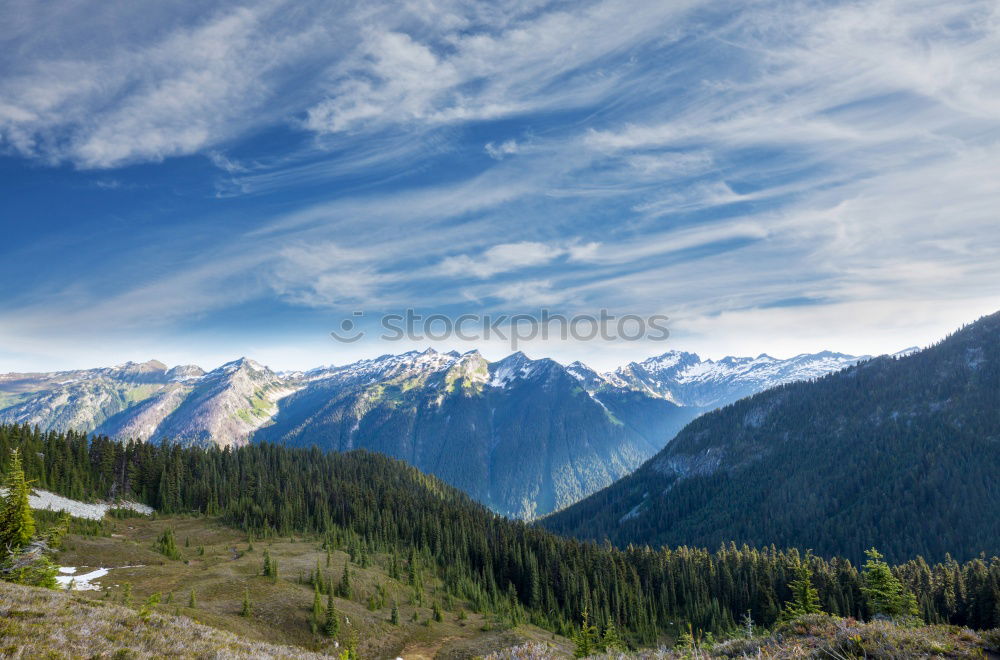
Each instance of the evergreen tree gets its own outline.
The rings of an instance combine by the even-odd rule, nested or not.
[[[892,617],[905,616],[917,616],[919,611],[916,598],[905,590],[902,584],[893,574],[887,563],[883,560],[883,556],[874,547],[865,552],[868,557],[862,572],[862,583],[861,590],[865,595],[874,614]]]
[[[239,616],[246,617],[250,617],[252,614],[252,604],[249,595],[249,590],[246,586],[245,589],[241,611]]]
[[[196,602],[195,593],[194,589],[190,589],[188,607],[193,609],[196,608]]]
[[[390,623],[393,625],[399,625],[400,620],[399,617],[399,611],[398,604],[394,601],[393,601],[390,618]]]
[[[793,619],[802,615],[818,613],[822,612],[817,589],[812,585],[812,571],[808,565],[811,557],[807,555],[806,559],[800,562],[796,569],[796,579],[789,584],[793,597],[791,601],[787,601],[781,618],[788,619]]]
[[[269,549],[265,548],[263,555],[262,570],[262,575],[266,577],[272,577],[272,564]]]
[[[337,586],[336,595],[345,599],[352,599],[352,590],[349,571],[349,565],[345,563],[341,579]]]
[[[153,548],[156,551],[170,559],[177,560],[181,558],[180,552],[177,546],[173,530],[167,527],[154,543]]]
[[[600,646],[602,651],[611,653],[620,652],[626,652],[627,646],[621,638],[613,622],[609,621],[605,629],[602,637]]]
[[[322,620],[323,614],[323,606],[321,592],[317,581],[314,585],[314,596],[311,616],[314,628],[318,628]]]
[[[12,449],[6,482],[6,494],[0,507],[0,558],[6,553],[19,549],[30,542],[35,532],[35,524],[29,503],[30,488],[25,476],[19,451]]]
[[[592,655],[598,651],[599,647],[599,632],[596,626],[592,625],[589,620],[589,612],[585,608],[582,613],[582,620],[580,628],[573,633],[572,640],[574,643],[574,656],[578,658],[583,658]]]
[[[325,618],[323,629],[324,633],[327,637],[335,637],[339,631],[339,620],[335,606],[333,593],[331,592],[328,596]]]

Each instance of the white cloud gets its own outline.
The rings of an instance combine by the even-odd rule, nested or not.
[[[754,339],[765,343],[768,324],[794,323],[832,342],[838,330],[850,342],[876,333],[887,309],[927,329],[935,307],[954,325],[994,300],[1000,265],[996,210],[1000,205],[1000,8],[986,0],[841,3],[765,3],[685,14],[696,3],[598,2],[556,7],[534,2],[492,3],[414,1],[325,9],[318,4],[261,3],[220,10],[207,17],[164,15],[165,6],[121,18],[102,6],[92,25],[84,15],[44,17],[26,2],[0,35],[19,44],[0,66],[0,135],[5,150],[85,167],[103,167],[203,152],[227,175],[223,193],[272,192],[354,177],[365,184],[305,200],[278,217],[255,217],[223,247],[207,245],[174,272],[139,281],[122,278],[115,293],[69,287],[27,309],[9,309],[4,320],[28,329],[119,322],[130,327],[197,317],[236,303],[276,297],[284,303],[328,308],[359,301],[433,305],[466,297],[477,304],[618,306],[687,318],[703,342],[715,317],[725,319],[727,341],[736,342],[739,322],[754,326]],[[303,159],[279,152],[265,162],[229,159],[229,142],[277,122],[308,128],[318,135]],[[118,19],[131,30],[121,39],[97,40],[95,29]],[[791,310],[773,304],[796,297],[821,301]],[[38,29],[43,17],[53,22],[51,33]]]
[[[280,119],[288,109],[277,95],[284,91],[283,70],[293,64],[306,65],[329,32],[324,26],[304,21],[298,25],[281,17],[281,6],[272,2],[221,10],[206,19],[189,20],[140,43],[106,38],[107,22],[115,24],[116,16],[80,17],[79,24],[61,27],[76,37],[89,34],[93,41],[77,42],[66,38],[56,49],[46,42],[26,44],[22,58],[0,72],[0,140],[21,153],[53,161],[69,160],[83,168],[101,168],[198,152]],[[158,11],[146,17],[129,16],[129,30],[142,33],[146,21],[163,20]],[[67,35],[52,28],[49,38],[59,40]]]
[[[376,256],[371,250],[346,248],[329,241],[316,244],[295,243],[280,250],[267,282],[279,296],[290,302],[316,307],[332,307],[355,304],[377,305],[380,286],[387,278],[379,273],[376,265]]]
[[[482,16],[429,27],[426,42],[383,25],[368,28],[358,49],[335,68],[339,75],[327,98],[310,109],[306,126],[317,131],[339,132],[365,126],[417,121],[434,124],[499,118],[543,109],[580,107],[611,92],[618,77],[614,72],[598,76],[581,70],[624,52],[647,39],[669,40],[674,32],[663,27],[689,9],[696,2],[644,3],[641,9],[630,3],[606,1],[575,5],[569,10],[541,11],[526,5],[522,15]],[[429,26],[436,15],[426,18]],[[482,21],[470,30],[470,23]]]
[[[566,253],[564,248],[558,247],[536,242],[525,241],[516,243],[499,244],[491,247],[476,256],[461,255],[447,258],[441,262],[440,269],[442,273],[453,276],[474,277],[485,279],[497,274],[547,264]]]
[[[507,156],[519,153],[520,147],[516,140],[507,140],[498,145],[491,142],[486,143],[484,147],[485,152],[492,158],[496,160],[502,160]]]
[[[487,287],[487,295],[497,298],[522,310],[529,310],[533,308],[567,303],[569,297],[566,291],[558,290],[553,288],[552,282],[545,280],[532,280],[513,283],[495,287]]]

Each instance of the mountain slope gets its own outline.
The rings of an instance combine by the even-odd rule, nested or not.
[[[595,382],[586,387],[576,375],[552,360],[531,360],[519,352],[492,364],[475,351],[463,355],[430,351],[382,358],[311,376],[314,382],[284,401],[272,424],[256,433],[254,439],[340,451],[363,448],[395,456],[454,485],[500,513],[530,518],[566,505],[628,473],[656,451],[696,413],[661,399]]]
[[[130,362],[117,367],[47,373],[11,374],[0,375],[0,421],[7,423],[24,423],[38,425],[44,429],[93,430],[110,417],[130,408],[167,389],[171,389],[184,379],[200,377],[203,372],[196,367],[178,367],[168,370],[166,366],[155,360],[139,364]]]
[[[803,354],[787,359],[779,359],[763,354],[757,357],[726,357],[718,361],[702,360],[698,355],[686,352],[670,351],[662,355],[626,365],[606,377],[617,384],[652,393],[684,406],[692,406],[708,410],[717,408],[758,392],[786,383],[813,379],[849,366],[868,358],[827,351],[813,354]]]
[[[665,449],[627,478],[542,522],[548,529],[585,538],[609,538],[616,543],[693,544],[715,546],[724,541],[787,544],[860,558],[864,549],[877,544],[889,557],[917,554],[940,559],[947,552],[961,556],[1000,552],[1000,343],[1000,312],[969,325],[931,348],[903,357],[880,357],[812,382],[797,383],[772,389],[700,417],[685,428]]]
[[[297,384],[283,379],[266,367],[246,358],[241,358],[195,378],[163,388],[150,398],[105,420],[95,431],[112,437],[153,439],[166,438],[185,443],[211,443],[221,446],[244,445],[252,433],[269,420],[277,409],[276,401],[297,389]]]

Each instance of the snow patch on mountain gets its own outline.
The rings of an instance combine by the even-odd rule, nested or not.
[[[110,509],[115,508],[129,509],[145,515],[151,515],[155,510],[146,505],[132,501],[104,502],[88,503],[64,497],[48,491],[36,489],[29,496],[29,506],[35,510],[64,511],[74,517],[95,520],[101,520]],[[6,496],[6,489],[0,487],[0,497]]]

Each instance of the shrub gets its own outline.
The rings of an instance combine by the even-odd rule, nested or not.
[[[988,630],[981,633],[981,639],[986,649],[1000,654],[1000,628],[993,628],[995,629]]]

